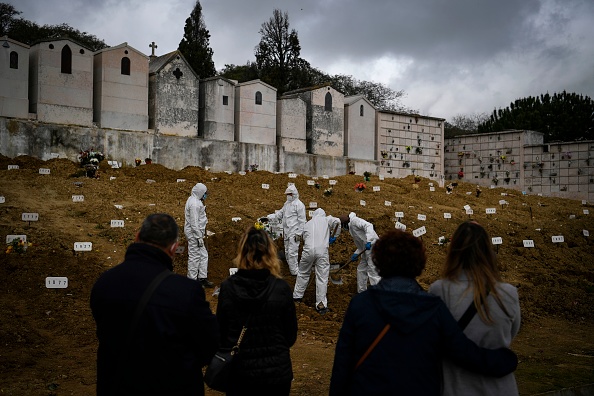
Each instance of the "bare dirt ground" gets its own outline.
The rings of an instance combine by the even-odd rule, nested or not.
[[[0,252],[0,395],[94,395],[96,347],[95,326],[89,307],[89,296],[93,283],[102,272],[120,262],[141,221],[151,212],[171,213],[183,227],[185,202],[195,182],[204,182],[208,188],[207,211],[210,231],[215,233],[207,241],[210,258],[209,278],[218,284],[226,277],[241,233],[258,218],[281,208],[287,183],[294,182],[306,207],[314,201],[329,214],[337,216],[352,211],[372,222],[380,235],[394,226],[394,211],[402,211],[409,232],[425,225],[427,232],[422,238],[428,249],[429,263],[419,282],[425,287],[438,278],[447,248],[436,244],[440,236],[450,236],[461,221],[469,218],[463,207],[470,204],[474,211],[472,218],[484,225],[492,237],[503,237],[498,252],[503,278],[519,288],[523,318],[521,330],[512,347],[519,355],[520,363],[516,374],[521,394],[527,395],[594,382],[594,237],[584,237],[583,230],[594,232],[594,213],[585,214],[584,209],[594,211],[593,207],[578,201],[522,195],[512,190],[485,188],[477,199],[474,185],[462,183],[449,196],[439,186],[432,192],[429,187],[430,180],[422,179],[416,187],[412,178],[380,180],[374,175],[362,193],[354,191],[354,184],[364,181],[361,175],[348,175],[332,178],[337,182],[330,197],[322,195],[330,181],[319,178],[320,190],[306,183],[312,178],[301,175],[291,180],[288,175],[257,171],[245,175],[210,172],[195,166],[175,172],[156,164],[112,170],[103,161],[98,180],[77,176],[79,165],[60,158],[45,162],[25,156],[12,159],[0,156],[0,195],[6,198],[0,205],[0,236],[25,234],[31,245],[24,254]],[[328,296],[331,312],[321,317],[314,309],[314,285],[310,284],[303,303],[298,304],[299,338],[292,352],[295,375],[292,393],[296,395],[327,395],[336,339],[346,307],[355,290],[355,266],[342,271],[343,285],[329,285]],[[344,233],[330,249],[331,263],[345,263],[355,249],[350,236]],[[69,283],[67,289],[47,289],[45,279],[49,276],[66,276]],[[186,274],[187,254],[180,254],[174,264],[176,273]],[[92,252],[74,253],[74,242],[93,242]],[[22,222],[22,213],[39,213],[38,222]],[[111,228],[111,220],[125,220],[124,228]],[[522,240],[533,240],[535,248],[525,248]],[[217,298],[208,293],[207,297],[215,310]],[[73,202],[72,195],[84,195],[84,202]],[[551,237],[564,236],[564,242],[553,244]],[[39,168],[50,168],[50,175],[39,174]],[[486,208],[496,208],[496,214],[486,215]],[[285,269],[287,283],[292,284],[294,280]],[[19,170],[8,170],[8,165],[19,165]],[[427,216],[425,221],[417,220],[418,213]],[[451,213],[452,219],[444,219],[444,212]],[[207,389],[207,395],[219,394]],[[261,189],[265,182],[271,189]],[[500,205],[502,198],[510,204]]]

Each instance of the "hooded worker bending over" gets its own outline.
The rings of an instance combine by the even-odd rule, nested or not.
[[[208,220],[206,216],[206,209],[203,202],[207,196],[207,187],[202,183],[197,183],[192,189],[191,195],[188,199],[185,206],[185,218],[184,231],[188,244],[188,278],[198,280],[203,286],[209,288],[215,286],[207,279],[208,261],[208,254],[204,242]]]
[[[355,213],[351,212],[348,216],[341,216],[340,218],[343,228],[348,229],[357,248],[351,258],[352,262],[360,258],[357,268],[357,284],[358,294],[366,290],[368,280],[371,285],[376,285],[381,279],[376,268],[371,259],[371,253],[372,245],[379,239],[372,224],[362,219],[357,217]]]
[[[303,240],[304,244],[293,294],[294,301],[301,301],[310,279],[312,265],[315,265],[316,287],[316,309],[318,313],[324,314],[328,311],[327,296],[327,288],[330,265],[328,251],[330,236],[329,222],[323,209],[319,208],[314,211],[311,219],[304,225]]]
[[[283,227],[284,243],[286,260],[288,264],[291,275],[297,275],[298,267],[298,258],[300,241],[302,240],[303,231],[306,220],[305,205],[299,199],[299,194],[295,186],[291,185],[285,190],[286,201],[282,208],[275,213],[277,220],[282,221]]]

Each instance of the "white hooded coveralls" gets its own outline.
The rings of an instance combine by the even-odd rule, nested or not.
[[[206,209],[202,199],[207,190],[206,186],[202,183],[197,183],[192,189],[191,196],[187,199],[185,207],[185,216],[184,231],[188,244],[188,270],[187,277],[195,280],[198,279],[207,278],[208,262],[208,253],[204,244],[203,238],[205,237],[207,222]]]
[[[352,211],[349,215],[349,232],[352,237],[357,249],[353,254],[358,254],[362,252],[359,263],[357,267],[357,287],[359,294],[367,289],[367,280],[372,285],[376,285],[381,279],[371,259],[371,250],[366,250],[365,245],[369,242],[373,245],[379,238],[375,231],[372,224],[358,217]]]
[[[291,185],[286,189],[285,194],[294,194],[292,196],[288,195],[285,203],[281,209],[275,213],[277,219],[282,222],[284,239],[285,255],[289,268],[291,274],[296,276],[298,268],[298,262],[299,246],[306,220],[306,216],[305,205],[299,199],[299,194],[295,186]]]
[[[329,223],[324,210],[319,208],[314,211],[311,219],[304,226],[303,238],[304,244],[293,294],[293,298],[302,298],[309,283],[312,265],[315,265],[316,283],[316,308],[321,303],[327,309],[327,288],[330,265],[328,252],[330,231]]]

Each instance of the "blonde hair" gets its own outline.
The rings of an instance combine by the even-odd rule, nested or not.
[[[473,299],[479,315],[484,322],[488,324],[494,323],[486,301],[488,294],[492,295],[498,305],[506,315],[510,316],[502,302],[495,284],[502,281],[497,264],[497,257],[491,246],[491,241],[487,232],[482,226],[473,221],[466,221],[459,226],[452,237],[442,277],[455,282],[463,271],[468,275],[474,295]]]
[[[258,230],[253,225],[243,235],[239,243],[237,255],[232,262],[240,269],[268,269],[273,276],[280,278],[280,261],[278,258],[276,245],[267,232],[263,229]]]

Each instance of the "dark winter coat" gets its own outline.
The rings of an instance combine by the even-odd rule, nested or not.
[[[97,395],[205,395],[201,368],[208,363],[218,347],[219,340],[218,325],[206,299],[204,291],[200,284],[183,276],[174,274],[166,278],[155,291],[141,316],[131,342],[127,341],[132,319],[137,305],[148,285],[160,273],[165,270],[172,271],[172,260],[165,252],[149,244],[133,243],[127,250],[124,262],[102,274],[94,286],[91,295],[91,308],[96,322],[99,345],[97,357]],[[115,385],[121,373],[121,385]],[[128,359],[122,360],[124,352],[128,353]]]
[[[297,326],[295,306],[292,297],[292,291],[286,281],[275,277],[266,269],[250,270],[240,270],[222,283],[218,300],[217,317],[221,331],[221,347],[230,348],[235,345],[243,326],[250,315],[246,333],[241,344],[233,376],[233,387],[237,387],[245,393],[248,389],[266,389],[266,385],[290,384],[293,377],[290,348],[296,342]]]
[[[508,349],[489,350],[478,347],[464,335],[442,300],[438,297],[424,292],[415,280],[395,277],[382,279],[378,285],[353,297],[347,310],[337,344],[329,395],[439,395],[441,388],[441,358],[446,355],[457,364],[478,373],[499,377],[514,371],[517,365],[517,356]],[[387,323],[392,326],[363,363],[355,370],[355,365]]]

